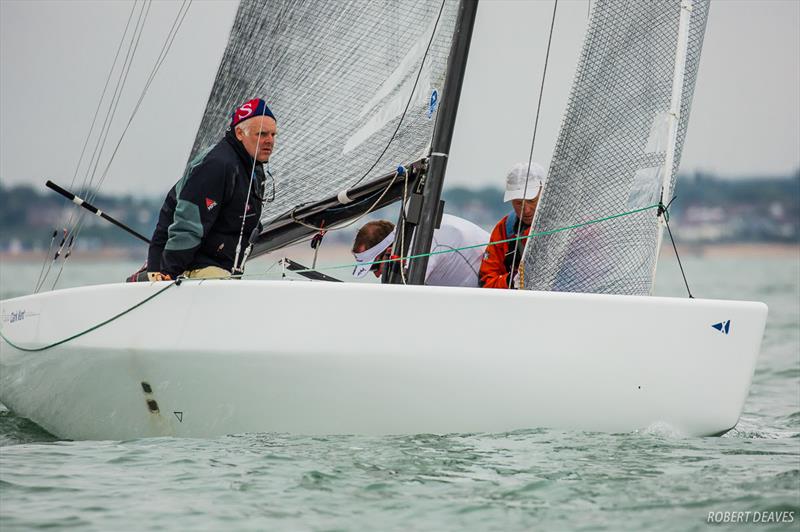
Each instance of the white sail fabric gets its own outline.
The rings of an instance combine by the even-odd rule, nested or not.
[[[269,167],[275,178],[275,200],[265,206],[263,220],[267,221],[296,206],[333,195],[354,185],[391,172],[399,165],[421,158],[430,142],[444,79],[458,5],[458,0],[345,0],[329,1],[307,0],[242,0],[230,36],[192,151],[192,156],[218,141],[227,127],[232,110],[241,103],[255,97],[263,97],[277,118],[279,134]]]
[[[669,184],[662,196],[669,202],[684,140],[709,7],[707,0],[682,3],[678,0],[643,1],[597,0],[594,5],[566,113],[549,170],[548,180],[533,223],[532,233],[546,232],[659,203],[664,183]],[[659,224],[655,208],[640,213],[530,239],[524,255],[524,285],[525,289],[618,294],[650,294],[659,247]],[[685,64],[676,135],[670,135],[670,112],[676,68],[681,10],[690,8]],[[665,179],[667,156],[673,136],[675,140],[671,177]]]

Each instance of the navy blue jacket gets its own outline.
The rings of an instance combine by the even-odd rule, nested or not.
[[[193,160],[184,176],[169,192],[162,206],[148,254],[148,271],[166,273],[174,278],[185,271],[214,265],[231,272],[244,216],[245,222],[241,245],[240,261],[250,235],[259,222],[262,210],[265,177],[262,164],[254,162],[232,131],[228,131],[223,139],[211,149]]]

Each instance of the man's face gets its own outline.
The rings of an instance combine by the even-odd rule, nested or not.
[[[378,264],[373,264],[370,269],[376,277],[380,277],[382,273],[384,266],[389,263],[382,263]],[[382,253],[375,257],[374,261],[378,261],[387,260],[391,258],[391,254],[392,250],[391,246]],[[368,248],[364,246],[359,246],[353,253],[363,253]]]
[[[531,225],[539,199],[539,194],[537,198],[525,200],[521,199],[516,199],[512,200],[512,205],[517,216],[522,219],[522,222],[527,225]]]
[[[268,161],[274,148],[275,138],[277,134],[277,127],[276,122],[273,118],[266,116],[258,116],[244,121],[239,124],[235,127],[235,131],[236,137],[243,145],[248,154],[259,162],[263,163]]]

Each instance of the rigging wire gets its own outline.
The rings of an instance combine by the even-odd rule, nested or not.
[[[136,1],[134,1],[116,52],[97,105],[92,121],[70,184],[70,189],[74,188],[74,184],[80,169],[81,164],[93,132],[103,101],[106,96],[108,87],[113,73],[116,68],[119,57],[121,51],[134,13],[136,9]],[[40,276],[35,288],[34,293],[38,293],[49,274],[54,263],[59,257],[63,251],[63,246],[66,241],[66,237],[61,243],[57,252],[51,260],[45,273],[43,265],[47,263],[50,253],[45,256],[42,269],[44,273],[40,272]],[[75,217],[80,215],[80,209],[77,205],[71,212],[64,227],[73,227],[75,221]]]
[[[116,66],[121,51],[135,10],[136,2],[131,5],[131,10],[125,28],[121,37],[110,69],[109,70],[105,83],[96,107],[94,115],[73,175],[70,185],[70,189],[74,188],[74,183],[79,171],[87,147],[92,134],[104,99],[114,70]]]
[[[42,262],[42,266],[34,288],[34,293],[37,293],[44,274],[47,263],[52,251],[55,240],[58,234],[58,230],[54,229],[47,252]]]
[[[528,162],[528,166],[522,200],[522,212],[524,215],[524,210],[530,174],[530,170],[532,162],[536,136],[538,128],[539,119],[545,81],[550,52],[556,14],[558,4],[558,0],[554,0],[553,10],[549,33],[541,82],[535,118],[532,138]],[[519,215],[516,233],[519,234],[522,228],[522,216]],[[518,246],[515,246],[512,261],[512,267],[516,262],[517,258]],[[513,280],[513,272],[509,272],[508,288],[511,288]],[[539,194],[543,193],[540,190]]]
[[[130,43],[118,77],[116,86],[109,105],[99,138],[90,160],[89,167],[82,186],[87,192],[86,197],[90,201],[94,198],[89,191],[93,184],[100,162],[100,158],[110,133],[110,129],[118,108],[132,64],[137,52],[142,33],[148,17],[150,8],[153,0],[147,0],[142,6]]]
[[[662,215],[669,235],[678,264],[680,269],[687,292],[690,299],[694,298],[689,287],[688,283],[675,241],[669,225],[669,217],[670,217],[668,209],[671,204],[678,198],[674,196],[667,205],[663,205],[663,203],[659,203],[658,210],[658,216]]]
[[[154,65],[141,92],[132,112],[101,175],[100,179],[97,183],[87,195],[90,202],[97,196],[108,174],[108,171],[120,146],[150,87],[165,60],[192,4],[193,0],[183,0],[183,1],[163,43]],[[151,4],[149,2],[140,27],[137,20],[138,35],[133,46],[133,51],[122,81],[122,86],[124,87],[138,45]],[[81,213],[81,216],[76,224],[73,237],[77,238],[82,228],[82,220],[85,213]],[[64,263],[71,252],[71,248],[74,243],[74,239],[70,240],[70,248],[67,253],[53,287],[55,287],[58,280],[64,267]],[[122,91],[121,86],[111,117],[112,121],[121,97]],[[110,120],[109,126],[106,130],[106,134],[103,140],[103,147],[110,128]],[[96,172],[92,172],[92,177],[86,186],[90,186]],[[100,156],[98,154],[95,166],[96,171]],[[143,8],[140,12],[140,20],[142,15]]]
[[[149,89],[166,57],[191,5],[193,0],[184,0],[169,31],[156,60],[156,63],[150,73],[143,89],[119,139],[101,175],[100,181],[92,188],[95,197],[107,176],[108,171],[121,144]]]
[[[138,44],[138,39],[144,27],[149,9],[144,9],[150,5],[142,2],[136,23],[130,37],[125,57],[118,75],[114,91],[108,105],[103,123],[89,162],[86,174],[82,182],[81,188],[86,191],[87,200],[91,195],[90,188],[93,182],[102,149],[105,143],[122,90]],[[77,207],[68,226],[70,232],[73,236],[79,234],[85,220],[86,213]],[[54,289],[61,274],[60,270],[53,285]],[[64,251],[62,246],[58,252],[56,258]],[[68,248],[65,258],[69,255],[70,251]],[[63,272],[63,261],[61,268]]]
[[[133,60],[136,54],[141,36],[152,4],[152,0],[148,0],[142,6],[131,39],[117,82],[98,140],[89,163],[90,173],[87,169],[87,174],[84,178],[82,188],[88,191],[86,197],[91,203],[95,198],[97,193],[90,192],[100,161],[100,157],[108,137],[112,123],[118,107]],[[85,221],[86,212],[78,212],[78,218],[71,230],[72,237],[58,273],[51,289],[55,288],[62,273],[67,259],[70,254],[75,238],[82,230]]]

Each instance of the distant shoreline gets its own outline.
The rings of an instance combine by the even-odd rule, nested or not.
[[[104,248],[99,250],[85,250],[73,251],[69,258],[70,261],[83,262],[102,260],[120,261],[124,260],[128,261],[144,261],[146,257],[146,248],[139,249],[129,248]],[[14,252],[0,251],[0,262],[40,262],[46,259],[46,253],[42,251],[26,251]],[[50,254],[50,260],[55,252],[55,251]]]
[[[718,244],[691,244],[678,246],[679,253],[689,256],[702,257],[795,257],[800,258],[800,243],[794,244],[772,243],[720,243]],[[69,259],[76,262],[103,261],[117,261],[144,262],[147,250],[130,248],[104,248],[100,250],[88,250],[74,251]],[[20,252],[0,252],[0,262],[40,262],[45,260],[45,251],[22,251]],[[349,256],[349,246],[338,244],[326,246],[328,251],[339,254],[343,252]],[[669,242],[664,242],[661,253],[668,256],[675,255]]]
[[[678,245],[678,252],[686,255],[700,257],[794,257],[800,258],[800,243],[793,244],[775,243],[747,243],[696,244]],[[662,246],[661,254],[669,256],[675,255],[672,246],[665,241]]]

